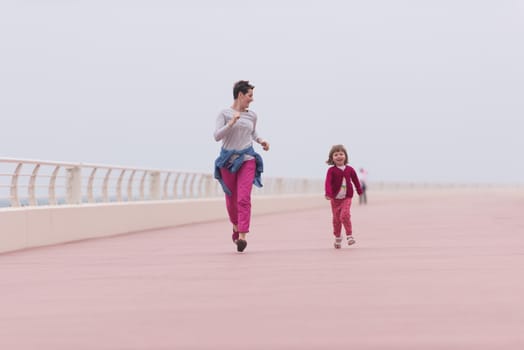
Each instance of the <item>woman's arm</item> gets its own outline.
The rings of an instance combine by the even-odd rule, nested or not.
[[[265,140],[259,136],[256,129],[257,119],[258,118],[256,114],[254,114],[253,121],[253,129],[252,136],[254,141],[258,143],[262,146],[264,151],[268,151],[270,146],[268,141],[266,140]]]
[[[236,122],[239,119],[240,115],[239,113],[235,114],[231,120],[227,121],[226,115],[222,112],[217,116],[216,121],[216,125],[214,135],[215,141],[219,141],[221,140],[231,132],[231,128]]]

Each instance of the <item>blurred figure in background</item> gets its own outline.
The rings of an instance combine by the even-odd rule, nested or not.
[[[362,195],[359,196],[359,204],[367,204],[367,196],[366,192],[367,188],[367,172],[362,166],[359,170],[359,172],[358,177],[361,185],[362,191]]]

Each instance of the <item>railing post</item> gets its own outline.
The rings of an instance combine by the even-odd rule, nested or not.
[[[123,201],[122,194],[122,183],[126,170],[127,169],[122,169],[121,172],[117,181],[116,198],[117,202],[121,202]]]
[[[12,175],[11,181],[10,192],[10,203],[12,207],[19,207],[20,203],[18,193],[18,181],[19,175],[23,165],[23,163],[19,163],[16,168]]]
[[[174,182],[173,183],[173,197],[174,199],[178,199],[179,197],[178,185],[178,181],[180,176],[180,173],[176,173]]]
[[[60,170],[60,166],[56,165],[49,182],[48,192],[49,202],[50,205],[57,205],[56,192],[56,179],[58,174]]]
[[[162,195],[162,199],[165,200],[169,198],[168,191],[169,179],[171,175],[171,172],[169,172],[165,177],[163,187]]]
[[[204,175],[203,178],[205,179],[204,196],[205,197],[212,197],[213,193],[212,194],[213,189],[212,185],[213,185],[214,178],[210,175]]]
[[[161,186],[160,181],[160,172],[156,171],[150,173],[150,182],[149,187],[150,191],[150,199],[153,200],[159,200],[160,198],[160,190]]]
[[[34,206],[38,205],[36,197],[36,181],[40,167],[40,164],[36,164],[31,175],[28,187],[29,206]]]
[[[135,169],[134,169],[128,179],[127,194],[127,201],[132,201],[134,200],[133,193],[133,182],[136,171]]]
[[[67,175],[67,181],[66,185],[67,191],[67,204],[81,204],[81,169],[78,167],[71,167],[66,169]]]
[[[88,180],[87,191],[88,204],[89,203],[95,203],[96,200],[95,200],[93,192],[93,184],[95,179],[95,175],[97,171],[98,168],[94,167],[92,170]]]
[[[109,194],[109,183],[110,177],[112,170],[111,168],[108,168],[105,175],[103,183],[102,188],[103,201],[107,203],[108,202],[110,201]]]
[[[144,171],[142,176],[141,178],[139,192],[139,197],[141,201],[145,200],[145,182],[148,172],[149,171]]]

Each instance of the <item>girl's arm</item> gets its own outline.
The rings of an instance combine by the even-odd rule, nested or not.
[[[332,190],[331,186],[332,178],[332,168],[329,168],[326,175],[325,184],[325,197],[326,199],[330,199],[333,198]]]
[[[353,183],[358,194],[360,195],[362,194],[362,190],[361,185],[355,170],[352,168],[350,173],[351,179]]]

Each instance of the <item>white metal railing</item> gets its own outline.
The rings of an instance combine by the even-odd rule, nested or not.
[[[5,158],[0,158],[0,207],[9,207],[116,202],[197,198],[207,198],[223,196],[222,189],[212,174],[171,170],[147,169],[108,165]],[[261,195],[320,193],[324,190],[322,180],[287,178],[273,178],[263,177],[264,188],[255,188],[254,195]]]
[[[0,158],[0,208],[27,206],[140,201],[223,197],[222,189],[212,174],[195,172],[138,168],[110,165],[62,162],[7,158]],[[254,187],[253,195],[323,194],[324,184],[322,179],[270,177],[264,176],[263,180],[264,188]],[[502,186],[498,184],[419,183],[413,182],[372,182],[367,186],[371,191],[422,189],[434,189],[503,187],[524,189],[523,184]]]

